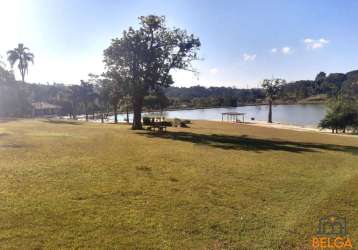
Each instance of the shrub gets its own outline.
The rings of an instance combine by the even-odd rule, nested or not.
[[[357,121],[358,123],[358,105],[357,101],[340,97],[336,99],[332,99],[328,107],[328,111],[325,117],[319,124],[319,128],[328,128],[332,130],[332,134],[334,131],[338,134],[338,130],[342,130],[344,134],[347,128],[355,131],[358,126]]]
[[[331,113],[329,113],[321,120],[318,126],[322,129],[331,129],[333,134],[336,130],[337,133],[339,128],[340,130],[339,121],[338,117]]]
[[[191,123],[191,121],[189,120],[182,120],[180,123],[180,127],[187,128],[188,126],[186,125]]]
[[[174,118],[173,121],[173,126],[176,127],[180,126],[181,127],[188,127],[187,124],[191,124],[191,121],[189,120],[182,120],[178,118]]]

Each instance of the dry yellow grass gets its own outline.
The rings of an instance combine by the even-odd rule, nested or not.
[[[0,124],[0,243],[1,249],[211,249],[310,249],[310,237],[315,233],[319,218],[332,213],[347,217],[348,229],[354,245],[358,244],[358,138],[274,129],[260,127],[209,122],[194,122],[190,128],[169,128],[168,132],[163,134],[131,131],[127,125],[92,124],[34,120],[20,120]]]

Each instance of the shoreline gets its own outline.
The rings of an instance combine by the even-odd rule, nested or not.
[[[257,121],[250,121],[243,123],[246,125],[250,125],[263,127],[267,127],[281,129],[286,129],[298,131],[304,131],[323,132],[329,132],[329,130],[322,130],[317,127],[313,126],[296,125],[292,124],[288,124],[275,122],[269,123],[265,121],[255,120]]]
[[[329,135],[347,136],[357,138],[357,135],[350,133],[332,133],[331,130],[327,129],[321,129],[317,127],[309,126],[304,126],[288,124],[277,123],[273,122],[274,123],[269,123],[265,121],[257,121],[253,122],[249,121],[250,122],[245,122],[244,125],[245,125],[270,128],[278,129],[282,129],[294,131],[307,132],[312,132]]]

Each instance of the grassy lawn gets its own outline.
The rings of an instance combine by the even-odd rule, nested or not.
[[[316,231],[320,217],[333,213],[347,218],[349,232],[354,246],[358,246],[358,138],[239,125],[210,122],[194,122],[190,128],[171,129],[165,134],[131,131],[127,125],[94,124],[55,122],[36,120],[20,120],[0,123],[0,249],[11,249],[204,249],[310,249],[310,239]]]

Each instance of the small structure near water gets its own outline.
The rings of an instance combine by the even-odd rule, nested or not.
[[[222,120],[223,122],[225,117],[226,119],[226,121],[233,122],[237,123],[240,122],[244,123],[245,121],[245,113],[233,112],[224,112],[226,113],[222,113]],[[241,116],[242,120],[239,119]]]

